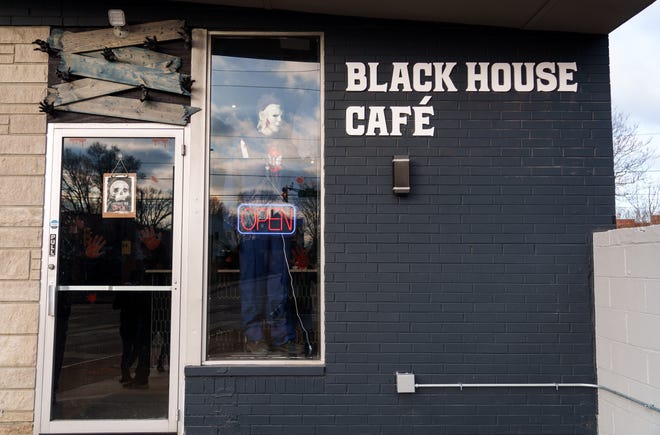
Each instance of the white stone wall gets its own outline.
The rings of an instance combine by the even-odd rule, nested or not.
[[[37,341],[42,214],[43,210],[46,129],[46,117],[37,107],[46,95],[48,60],[47,55],[34,49],[33,41],[37,39],[45,40],[49,34],[49,27],[0,27],[0,435],[32,434],[33,424]]]
[[[594,235],[596,338],[598,383],[660,407],[660,225],[648,227],[612,230]],[[627,400],[601,390],[599,394],[599,434],[604,435],[618,434],[633,435],[660,435],[660,414]]]

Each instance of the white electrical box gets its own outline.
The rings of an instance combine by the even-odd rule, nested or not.
[[[411,373],[400,373],[396,372],[397,384],[397,393],[415,393],[415,375]]]

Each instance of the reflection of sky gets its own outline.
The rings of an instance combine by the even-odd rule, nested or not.
[[[318,175],[320,171],[320,64],[316,62],[303,62],[214,55],[212,59],[211,122],[211,195],[220,195],[222,201],[228,205],[256,192],[269,192],[273,195],[279,195],[283,186],[318,186]],[[258,112],[271,103],[280,104],[283,113],[281,130],[269,137],[264,137],[257,130]],[[267,155],[273,148],[283,156],[281,170],[272,178],[267,172]],[[245,141],[251,158],[241,158],[240,140]]]
[[[212,136],[219,135],[240,137],[256,135],[256,126],[258,122],[258,112],[270,103],[280,104],[283,111],[283,122],[289,126],[287,137],[312,138],[320,138],[319,124],[320,78],[319,63],[313,63],[242,58],[224,56],[213,56],[212,63]]]
[[[166,192],[171,192],[173,188],[174,144],[174,138],[116,138],[70,138],[64,140],[64,145],[68,150],[84,156],[89,146],[98,143],[110,150],[113,146],[118,148],[124,159],[132,157],[140,162],[139,173],[146,176],[138,181],[138,188],[152,188]],[[107,173],[116,172],[125,172],[120,162],[115,162],[116,166],[104,169]]]

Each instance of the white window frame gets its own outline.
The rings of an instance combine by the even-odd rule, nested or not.
[[[209,31],[198,29],[193,31],[193,42],[191,72],[194,81],[191,106],[203,108],[203,116],[193,116],[190,127],[192,152],[186,170],[188,174],[205,174],[205,177],[190,177],[185,193],[190,199],[190,206],[183,221],[192,223],[185,230],[183,253],[186,253],[182,270],[182,275],[187,278],[188,296],[182,302],[182,323],[184,327],[182,345],[185,365],[223,366],[325,366],[325,324],[324,269],[325,259],[324,236],[324,144],[324,38],[322,32],[237,32]],[[215,36],[273,36],[313,36],[319,38],[320,48],[320,113],[321,161],[320,186],[321,227],[319,246],[319,301],[320,341],[319,358],[312,360],[283,360],[279,359],[247,360],[206,360],[207,332],[208,255],[208,226],[209,164],[210,118],[211,38]]]
[[[138,137],[167,136],[176,137],[179,148],[189,140],[189,128],[155,123],[52,123],[48,125],[46,159],[44,215],[42,229],[42,250],[39,315],[41,319],[38,334],[38,345],[35,392],[34,433],[78,433],[101,432],[105,433],[154,432],[172,432],[183,433],[183,423],[178,417],[183,406],[184,393],[182,355],[170,360],[171,380],[177,379],[176,384],[170,386],[167,418],[133,420],[129,419],[95,420],[50,420],[48,401],[51,396],[51,376],[54,335],[54,316],[49,315],[49,286],[55,288],[57,273],[51,270],[51,265],[56,267],[58,257],[48,255],[49,237],[51,231],[51,220],[59,220],[59,208],[52,205],[59,204],[60,175],[62,167],[62,139],[69,137],[91,138],[98,137]],[[173,252],[171,296],[174,306],[182,313],[185,291],[180,284],[184,281],[183,266],[187,263],[183,251]],[[175,190],[175,200],[182,209],[180,217],[173,225],[182,228],[173,240],[173,246],[180,244],[186,227],[185,170],[185,158],[184,169],[176,172],[180,180],[176,183],[184,188]],[[178,315],[173,310],[171,320],[170,355],[175,356],[177,348],[182,348],[182,324]],[[175,162],[182,151],[177,148],[175,152]]]

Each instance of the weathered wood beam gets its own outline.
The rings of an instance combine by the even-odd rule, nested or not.
[[[66,83],[58,84],[48,89],[48,95],[45,101],[52,104],[56,107],[63,105],[96,97],[132,89],[136,86],[95,79],[87,78]]]
[[[65,30],[55,28],[57,29],[52,29],[49,37],[47,40],[47,42],[51,48],[62,52],[62,41],[61,43],[62,38],[65,33],[72,33],[63,31]]]
[[[189,77],[178,73],[166,72],[162,70],[134,65],[112,62],[102,59],[74,54],[62,53],[59,70],[70,74],[131,85],[138,86],[142,85],[149,88],[190,96],[190,92],[181,86],[184,79]]]
[[[77,53],[91,51],[101,50],[106,47],[110,48],[125,47],[135,45],[141,45],[147,37],[151,38],[155,38],[159,41],[164,41],[182,39],[181,31],[182,33],[185,25],[184,20],[166,20],[168,21],[153,22],[129,26],[125,26],[123,29],[128,32],[126,37],[120,38],[115,35],[113,28],[107,28],[84,32],[52,32],[49,41],[51,47],[69,53]]]
[[[135,47],[126,47],[124,48],[116,48],[112,50],[116,58],[116,62],[130,64],[172,72],[178,71],[182,63],[182,58]],[[103,51],[86,52],[83,56],[105,59]]]
[[[55,108],[57,110],[98,115],[155,122],[178,125],[186,125],[190,120],[191,115],[201,110],[201,109],[183,105],[149,101],[141,102],[135,99],[109,96],[104,96],[64,105]]]

